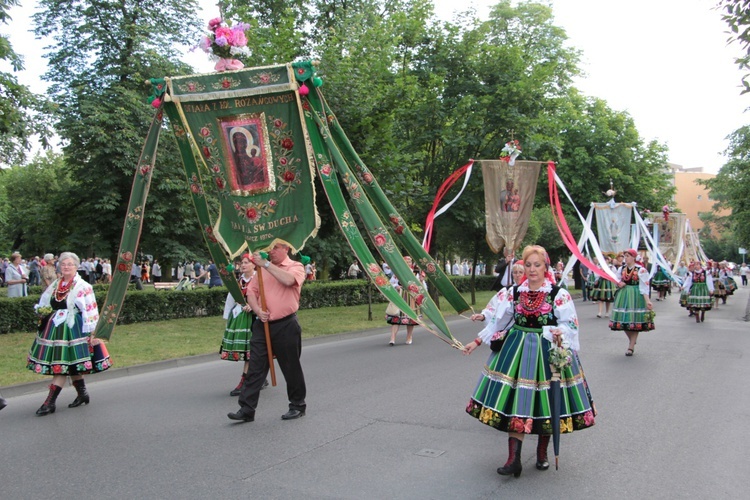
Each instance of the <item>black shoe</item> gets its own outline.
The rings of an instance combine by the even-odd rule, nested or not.
[[[254,414],[249,414],[245,413],[240,409],[237,413],[231,413],[231,412],[227,414],[228,418],[232,420],[247,422],[254,422]]]
[[[55,413],[56,409],[56,405],[52,404],[51,405],[45,404],[43,404],[36,412],[37,417],[38,416],[45,416],[49,414]]]
[[[299,418],[305,415],[305,410],[291,409],[288,412],[281,416],[282,420],[290,420]]]
[[[241,389],[236,388],[230,391],[230,396],[235,397],[240,395],[241,391]]]
[[[78,395],[72,403],[67,406],[70,408],[74,408],[83,405],[88,405],[90,402],[90,396],[87,394],[83,395]]]
[[[0,397],[0,410],[7,406],[7,402],[4,398]]]

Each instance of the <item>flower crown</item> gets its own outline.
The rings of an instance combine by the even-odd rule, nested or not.
[[[521,152],[520,142],[517,140],[511,140],[505,144],[501,151],[500,160],[510,163],[515,161],[515,158],[519,156]]]

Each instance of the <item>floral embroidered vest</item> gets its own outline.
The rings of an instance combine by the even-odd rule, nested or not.
[[[627,285],[639,285],[639,272],[642,266],[635,265],[632,269],[628,270],[627,266],[623,266],[621,274],[622,274],[622,281]]]
[[[553,285],[549,293],[543,292],[532,292],[528,291],[520,292],[517,285],[513,287],[514,318],[516,325],[528,328],[541,328],[544,326],[553,326],[558,324],[554,312],[554,299],[559,291],[560,287]]]

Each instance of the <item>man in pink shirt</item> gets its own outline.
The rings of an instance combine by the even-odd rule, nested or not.
[[[250,343],[249,369],[239,399],[240,408],[238,412],[228,414],[229,419],[247,422],[253,422],[261,390],[269,370],[268,354],[265,337],[264,323],[268,323],[272,349],[286,382],[289,402],[289,411],[280,418],[284,420],[296,419],[305,415],[306,405],[305,401],[306,391],[304,376],[300,362],[301,346],[301,329],[296,315],[299,305],[301,287],[305,277],[304,265],[289,258],[290,246],[278,239],[269,252],[268,260],[264,259],[256,252],[253,257],[257,272],[262,274],[266,308],[262,309],[257,278],[252,280],[247,293],[247,301],[258,317],[252,326],[252,337]]]

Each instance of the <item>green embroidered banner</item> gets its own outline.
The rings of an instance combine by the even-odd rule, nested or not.
[[[315,204],[315,192],[313,182],[313,155],[302,114],[301,105],[291,65],[283,65],[168,79],[167,109],[177,117],[191,146],[190,158],[210,176],[217,191],[220,211],[213,229],[213,236],[232,258],[244,252],[270,248],[276,240],[282,240],[290,245],[295,252],[302,248],[308,238],[316,234],[320,223]]]
[[[130,279],[131,271],[143,225],[145,204],[150,186],[156,155],[159,137],[162,125],[163,115],[162,110],[157,110],[150,126],[139,160],[135,169],[133,183],[117,258],[112,270],[112,280],[104,303],[100,311],[100,316],[94,334],[95,338],[109,339],[119,316]]]
[[[333,139],[345,158],[347,163],[352,166],[363,190],[383,219],[387,220],[394,237],[406,250],[452,307],[459,313],[471,310],[471,306],[466,301],[440,267],[429,254],[409,229],[406,223],[387,198],[380,187],[377,180],[357,154],[344,132],[335,116],[320,93],[316,93],[311,99],[320,103],[315,107],[321,111],[325,117]]]

